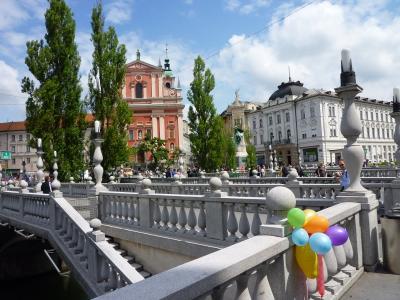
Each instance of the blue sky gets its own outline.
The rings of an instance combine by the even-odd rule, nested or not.
[[[134,60],[137,47],[142,51],[142,59],[156,64],[160,56],[163,60],[165,45],[167,41],[173,71],[181,80],[185,93],[192,79],[191,72],[194,58],[198,55],[207,58],[206,63],[211,69],[216,79],[214,98],[218,111],[222,111],[233,99],[235,90],[240,89],[241,100],[265,102],[279,84],[287,79],[290,65],[293,80],[300,80],[309,88],[320,88],[331,90],[339,85],[340,49],[346,48],[350,49],[359,84],[364,88],[363,96],[390,100],[393,86],[400,86],[400,0],[352,0],[324,1],[238,0],[103,0],[107,24],[115,27],[122,42],[126,44],[128,50],[127,61]],[[24,63],[25,55],[25,44],[27,40],[43,38],[45,31],[43,14],[48,4],[46,0],[0,0],[0,117],[0,121],[23,120],[25,116],[24,107],[25,96],[19,92],[21,78],[29,73]],[[87,94],[87,74],[91,67],[90,16],[95,0],[65,0],[74,13],[77,26],[76,39],[82,59],[81,69],[82,97]]]

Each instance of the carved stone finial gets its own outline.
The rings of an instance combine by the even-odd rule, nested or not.
[[[230,177],[228,172],[227,171],[223,171],[221,175],[221,180],[223,184],[229,184],[229,179]]]
[[[150,189],[152,183],[150,179],[148,178],[144,179],[143,178],[142,183],[143,189]]]
[[[286,218],[288,210],[292,208],[296,207],[296,199],[294,194],[291,190],[287,188],[282,186],[272,188],[267,194],[266,197],[266,206],[268,209],[268,223],[273,224],[280,224],[282,220]]]
[[[69,180],[70,178],[70,183],[74,183],[74,177],[70,177]]]
[[[222,181],[217,177],[212,177],[209,181],[209,183],[211,191],[215,191],[213,192],[220,190],[222,186]]]
[[[100,220],[96,218],[92,219],[89,223],[90,227],[93,228],[94,231],[100,230],[100,228],[102,224],[101,220]]]
[[[299,176],[296,169],[292,167],[293,168],[290,168],[289,172],[287,177],[289,182],[296,182],[298,177],[299,177]]]
[[[253,169],[251,173],[252,173],[252,177],[257,178],[258,176],[258,171],[254,169]]]

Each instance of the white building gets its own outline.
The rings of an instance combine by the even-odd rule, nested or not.
[[[287,164],[298,164],[298,154],[300,154],[301,163],[307,165],[313,165],[319,162],[330,163],[336,163],[341,157],[341,153],[346,141],[340,131],[340,124],[344,105],[334,92],[321,90],[306,89],[300,81],[294,82],[290,80],[286,83],[282,83],[260,110],[250,113],[249,120],[249,126],[257,152],[258,164],[264,164],[269,162],[269,144],[276,153],[277,161]],[[358,140],[364,149],[366,159],[370,162],[393,161],[396,145],[393,140],[395,122],[389,115],[392,111],[391,103],[357,96],[355,103],[362,122],[362,132]]]

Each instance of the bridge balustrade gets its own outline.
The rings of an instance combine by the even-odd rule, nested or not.
[[[106,242],[104,233],[92,229],[89,225],[73,207],[63,198],[54,198],[49,195],[29,193],[20,193],[7,191],[0,193],[0,221],[35,234],[48,240],[74,272],[90,297],[94,297],[138,281],[143,280],[142,276],[117,252]]]
[[[100,192],[99,197],[99,217],[105,225],[113,225],[166,235],[172,235],[226,245],[260,234],[260,225],[268,222],[269,211],[266,206],[265,197],[236,197],[224,195],[220,196],[209,193],[205,195],[149,194],[110,192]],[[297,205],[302,208],[309,207],[319,210],[333,204],[333,199],[329,198],[321,199],[315,198],[311,199],[297,199]]]
[[[295,262],[293,247],[289,237],[258,235],[159,274],[146,280],[118,290],[112,293],[96,298],[96,300],[129,299],[236,299],[306,299],[308,292],[312,299],[318,299],[316,279],[306,279]],[[359,203],[339,203],[317,213],[327,217],[330,224],[339,224],[347,229],[350,238],[343,246],[336,246],[323,256],[324,266],[324,283],[326,291],[325,298],[334,296],[337,300],[363,273],[363,251],[366,241],[361,240],[361,232],[363,228],[363,218],[360,218],[361,207]]]

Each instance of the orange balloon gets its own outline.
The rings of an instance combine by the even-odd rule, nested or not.
[[[314,215],[316,216],[311,217],[307,223],[305,224],[303,228],[310,234],[311,234],[319,232],[323,233],[324,232],[328,229],[329,225],[329,222],[327,218],[319,215]]]
[[[303,225],[304,228],[304,225],[308,223],[308,222],[312,217],[316,215],[316,212],[314,210],[310,209],[306,209],[303,211],[305,215],[305,223]]]

